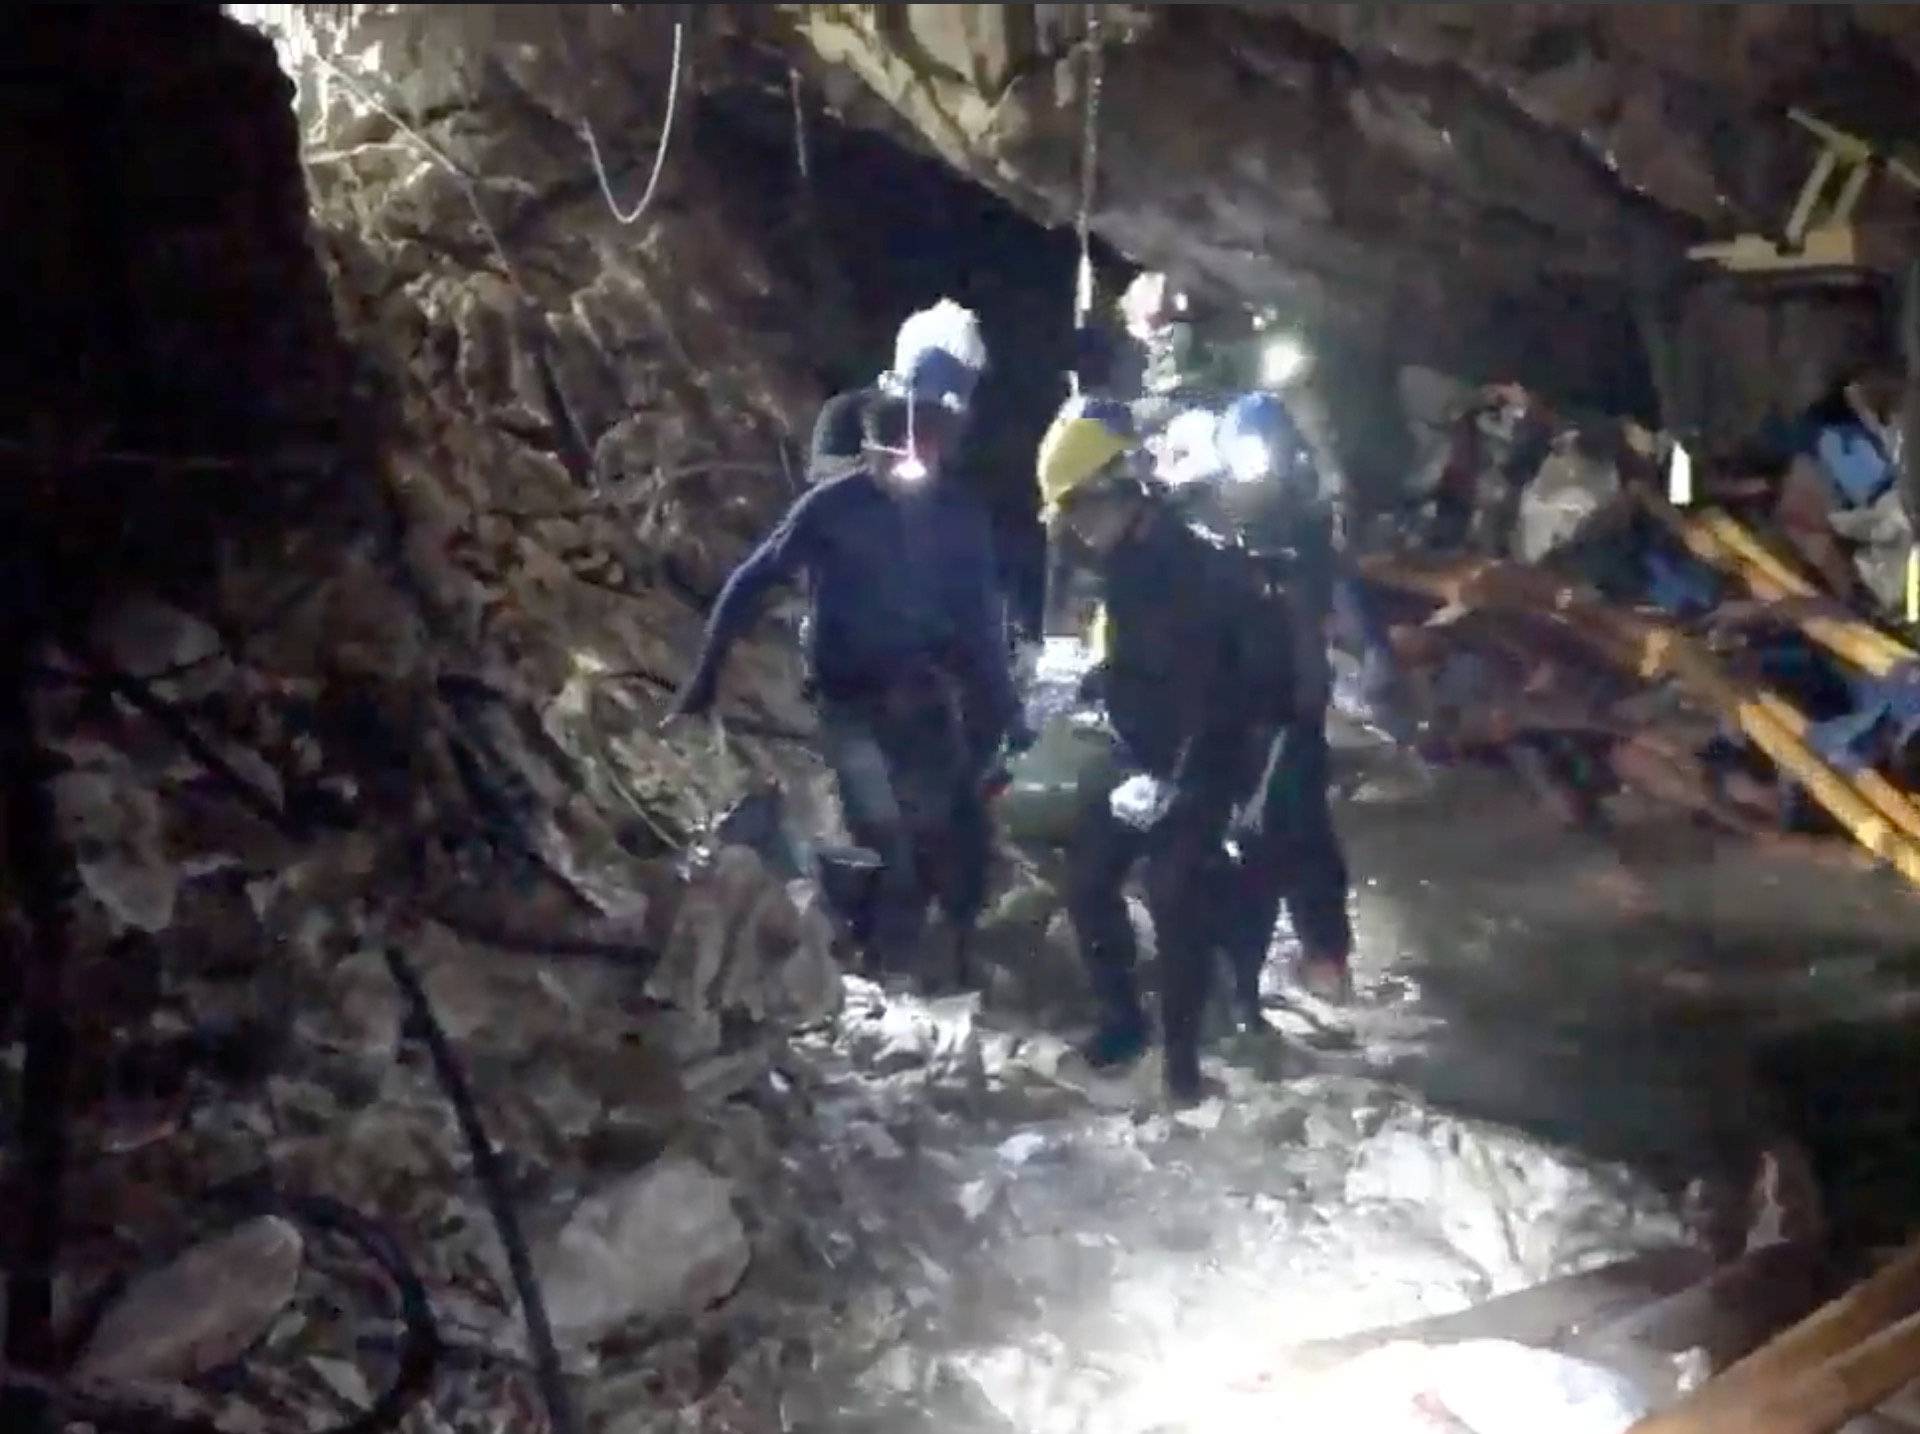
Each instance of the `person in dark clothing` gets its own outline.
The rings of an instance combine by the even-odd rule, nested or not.
[[[881,968],[904,969],[916,954],[929,895],[937,895],[953,928],[962,968],[966,935],[983,902],[990,833],[981,789],[1017,711],[990,535],[985,515],[969,497],[940,478],[941,459],[954,437],[953,410],[909,391],[905,397],[879,393],[866,404],[864,458],[859,468],[811,487],[725,585],[710,617],[704,647],[675,711],[685,715],[710,708],[725,657],[769,589],[804,572],[811,580],[808,651],[812,691],[820,709],[823,752],[835,772],[849,828],[882,861],[870,916],[860,930],[870,963]]]
[[[1147,1034],[1134,977],[1135,944],[1123,897],[1124,881],[1140,864],[1160,955],[1161,1020],[1168,1093],[1180,1103],[1200,1095],[1199,1036],[1215,952],[1225,940],[1233,877],[1225,843],[1229,821],[1251,794],[1279,712],[1290,702],[1284,645],[1272,642],[1272,612],[1246,555],[1193,532],[1166,500],[1135,473],[1124,410],[1091,412],[1082,404],[1061,414],[1042,445],[1038,477],[1049,522],[1070,532],[1092,555],[1102,580],[1108,638],[1097,682],[1119,744],[1113,767],[1084,783],[1069,862],[1068,905],[1102,1017],[1085,1054],[1100,1068],[1125,1063],[1145,1051]]]
[[[1283,900],[1302,948],[1301,981],[1310,993],[1335,1003],[1351,996],[1349,873],[1331,812],[1327,714],[1332,688],[1328,627],[1336,617],[1350,629],[1354,644],[1374,656],[1386,650],[1386,632],[1370,619],[1357,585],[1340,561],[1334,511],[1319,487],[1312,459],[1290,415],[1276,395],[1249,394],[1228,408],[1218,435],[1231,480],[1224,514],[1239,521],[1238,536],[1266,582],[1288,654],[1291,700],[1264,763],[1258,799],[1239,814],[1230,838],[1236,860],[1227,942],[1238,1022],[1244,1030],[1264,1029],[1259,982]],[[1381,705],[1392,705],[1390,692],[1377,693]]]
[[[1280,728],[1259,788],[1259,800],[1235,826],[1231,837],[1235,860],[1225,942],[1233,975],[1235,1017],[1242,1031],[1265,1030],[1259,982],[1283,900],[1303,952],[1301,980],[1309,991],[1327,1001],[1345,1001],[1351,995],[1350,959],[1352,932],[1346,904],[1351,881],[1329,802],[1329,753],[1324,705],[1316,712],[1300,713]]]

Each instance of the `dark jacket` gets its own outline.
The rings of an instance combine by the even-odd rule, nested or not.
[[[798,498],[775,530],[730,577],[712,610],[700,659],[686,690],[696,708],[709,702],[730,644],[746,629],[767,590],[804,572],[811,578],[810,664],[821,696],[856,702],[879,697],[929,661],[958,677],[966,696],[970,726],[980,746],[997,746],[1016,710],[992,544],[986,519],[976,503],[947,483],[935,483],[923,492],[892,495],[864,469],[821,481]]]
[[[876,391],[869,387],[843,392],[829,399],[822,407],[817,417],[810,444],[808,476],[810,482],[817,482],[843,474],[858,466],[863,454],[863,410]]]
[[[1263,575],[1283,592],[1280,604],[1286,612],[1293,716],[1312,717],[1322,713],[1329,699],[1331,686],[1328,624],[1337,609],[1346,615],[1357,596],[1345,572],[1335,543],[1332,510],[1323,502],[1310,502],[1274,517],[1270,525],[1258,535]]]
[[[1256,773],[1248,765],[1275,725],[1287,719],[1294,701],[1292,653],[1284,610],[1244,552],[1211,541],[1187,527],[1170,507],[1157,507],[1140,533],[1124,542],[1101,565],[1109,634],[1102,683],[1110,720],[1133,758],[1151,773],[1184,786],[1243,789]]]

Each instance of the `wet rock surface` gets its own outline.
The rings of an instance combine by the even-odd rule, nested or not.
[[[1261,1385],[1288,1344],[1450,1311],[1622,1255],[1683,1245],[1691,1238],[1670,1200],[1627,1175],[1530,1142],[1515,1132],[1439,1114],[1412,1091],[1351,1071],[1273,1079],[1273,1071],[1325,1063],[1296,1045],[1224,1047],[1210,1067],[1225,1095],[1177,1115],[1158,1106],[1152,1063],[1128,1079],[1094,1079],[1055,1035],[967,1001],[917,1002],[853,980],[837,1032],[802,1044],[815,1064],[807,1091],[823,1148],[797,1159],[804,1189],[838,1189],[839,1215],[820,1211],[810,1233],[826,1262],[853,1284],[835,1336],[814,1367],[821,1427],[1035,1429],[1206,1427],[1199,1410]]]
[[[630,1320],[651,1321],[697,1314],[734,1291],[750,1260],[745,1233],[732,1207],[734,1190],[696,1162],[670,1159],[590,1195],[568,1214],[565,1224],[534,1257],[555,1329],[573,1342],[588,1343]]]

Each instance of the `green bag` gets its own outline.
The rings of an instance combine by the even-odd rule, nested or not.
[[[1021,844],[1062,845],[1071,837],[1083,783],[1116,760],[1114,740],[1106,724],[1073,712],[1052,717],[1043,725],[1035,744],[1009,764],[1009,782],[995,803],[996,812],[1008,838]]]

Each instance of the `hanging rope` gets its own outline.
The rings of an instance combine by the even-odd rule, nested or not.
[[[1080,191],[1076,222],[1079,256],[1074,305],[1074,327],[1077,343],[1083,337],[1094,303],[1094,276],[1091,252],[1091,216],[1096,195],[1099,115],[1103,70],[1101,47],[1101,5],[1090,3],[1085,6],[1086,33],[1085,38],[1086,68],[1083,85],[1083,131],[1080,161]],[[1078,358],[1068,375],[1070,393],[1077,398],[1082,392]]]
[[[646,213],[654,198],[664,169],[675,119],[682,64],[684,20],[675,20],[671,72],[665,117],[649,181],[639,201],[630,213],[623,213],[615,196],[590,122],[583,119],[581,127],[600,188],[612,215],[619,224],[630,227]]]
[[[802,78],[797,68],[790,68],[789,74],[797,168],[798,175],[803,185],[811,184],[811,170]]]
[[[1103,73],[1101,4],[1089,3],[1086,7],[1086,62],[1079,206],[1076,226],[1079,245],[1079,267],[1076,290],[1075,327],[1083,327],[1093,307],[1094,278],[1091,255],[1091,216],[1095,202],[1099,155],[1099,121]]]

